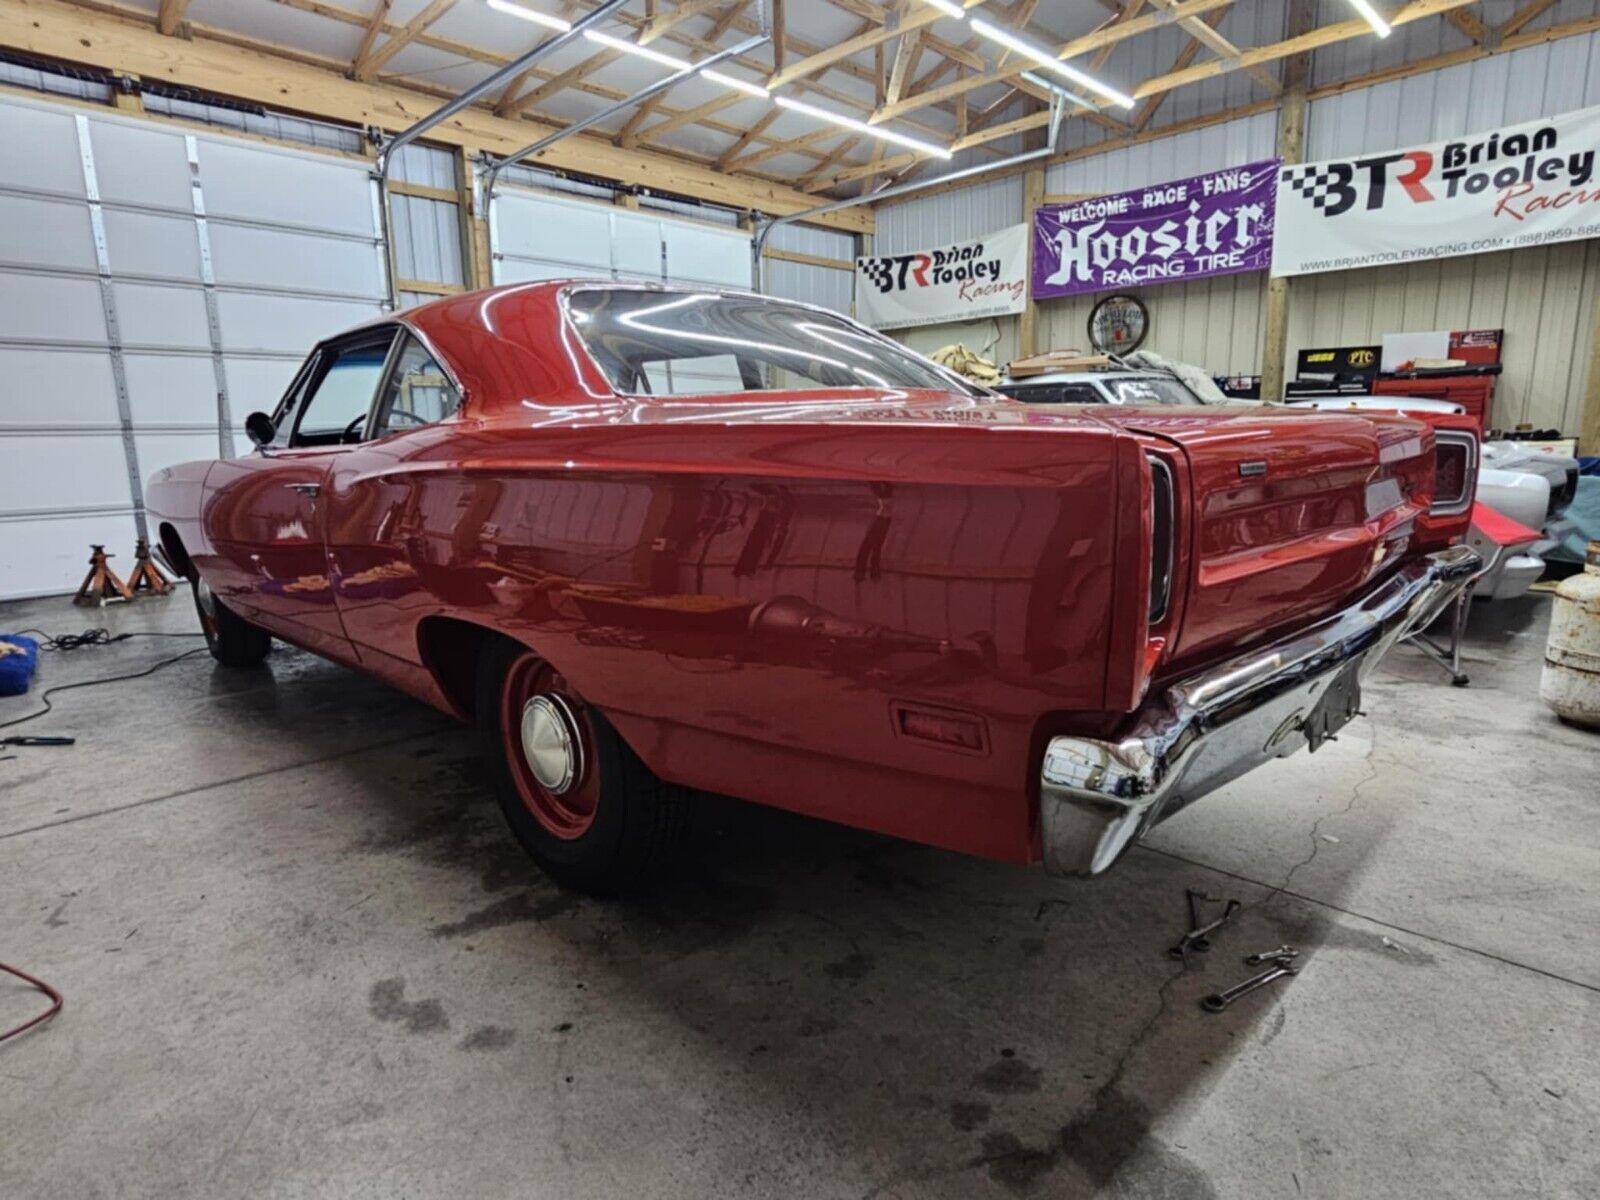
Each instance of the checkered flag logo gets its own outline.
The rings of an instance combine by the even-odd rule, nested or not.
[[[874,258],[858,260],[859,268],[869,281],[882,293],[888,293],[893,287],[893,259]]]
[[[1337,198],[1333,193],[1333,184],[1341,181],[1337,172],[1332,169],[1315,165],[1285,168],[1282,180],[1306,199],[1318,210],[1326,210]]]

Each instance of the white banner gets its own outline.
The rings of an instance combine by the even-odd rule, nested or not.
[[[895,328],[979,319],[1023,312],[1026,303],[1029,225],[1018,224],[981,239],[900,255],[856,259],[856,318],[875,328]]]
[[[1285,276],[1473,254],[1600,236],[1600,180],[1596,176],[1596,150],[1600,148],[1600,107],[1480,134],[1386,153],[1282,167],[1279,177],[1271,275]]]

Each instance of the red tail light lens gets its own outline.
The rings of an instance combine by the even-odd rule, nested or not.
[[[1475,492],[1478,452],[1478,440],[1472,433],[1460,430],[1438,430],[1435,442],[1436,473],[1433,502],[1430,511],[1433,515],[1451,515],[1463,512],[1471,506]]]

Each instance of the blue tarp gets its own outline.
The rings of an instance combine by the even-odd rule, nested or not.
[[[1584,474],[1579,477],[1574,498],[1555,525],[1548,532],[1553,536],[1559,533],[1558,546],[1544,557],[1551,560],[1584,563],[1587,543],[1592,540],[1600,541],[1600,474]],[[1581,461],[1600,464],[1600,457]]]

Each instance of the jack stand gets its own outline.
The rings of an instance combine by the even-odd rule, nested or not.
[[[105,551],[102,544],[91,544],[90,570],[74,599],[74,603],[81,606],[96,605],[103,607],[108,603],[132,601],[134,597],[126,585],[108,565],[109,556]]]
[[[173,585],[165,577],[153,560],[147,540],[142,538],[137,541],[135,554],[136,564],[127,581],[127,589],[134,595],[145,593],[157,596],[164,596],[171,592]]]
[[[1469,682],[1468,676],[1461,671],[1461,644],[1469,616],[1474,580],[1457,595],[1450,621],[1450,634],[1448,647],[1440,645],[1424,632],[1419,630],[1407,639],[1423,654],[1449,673],[1452,686],[1465,687]]]

